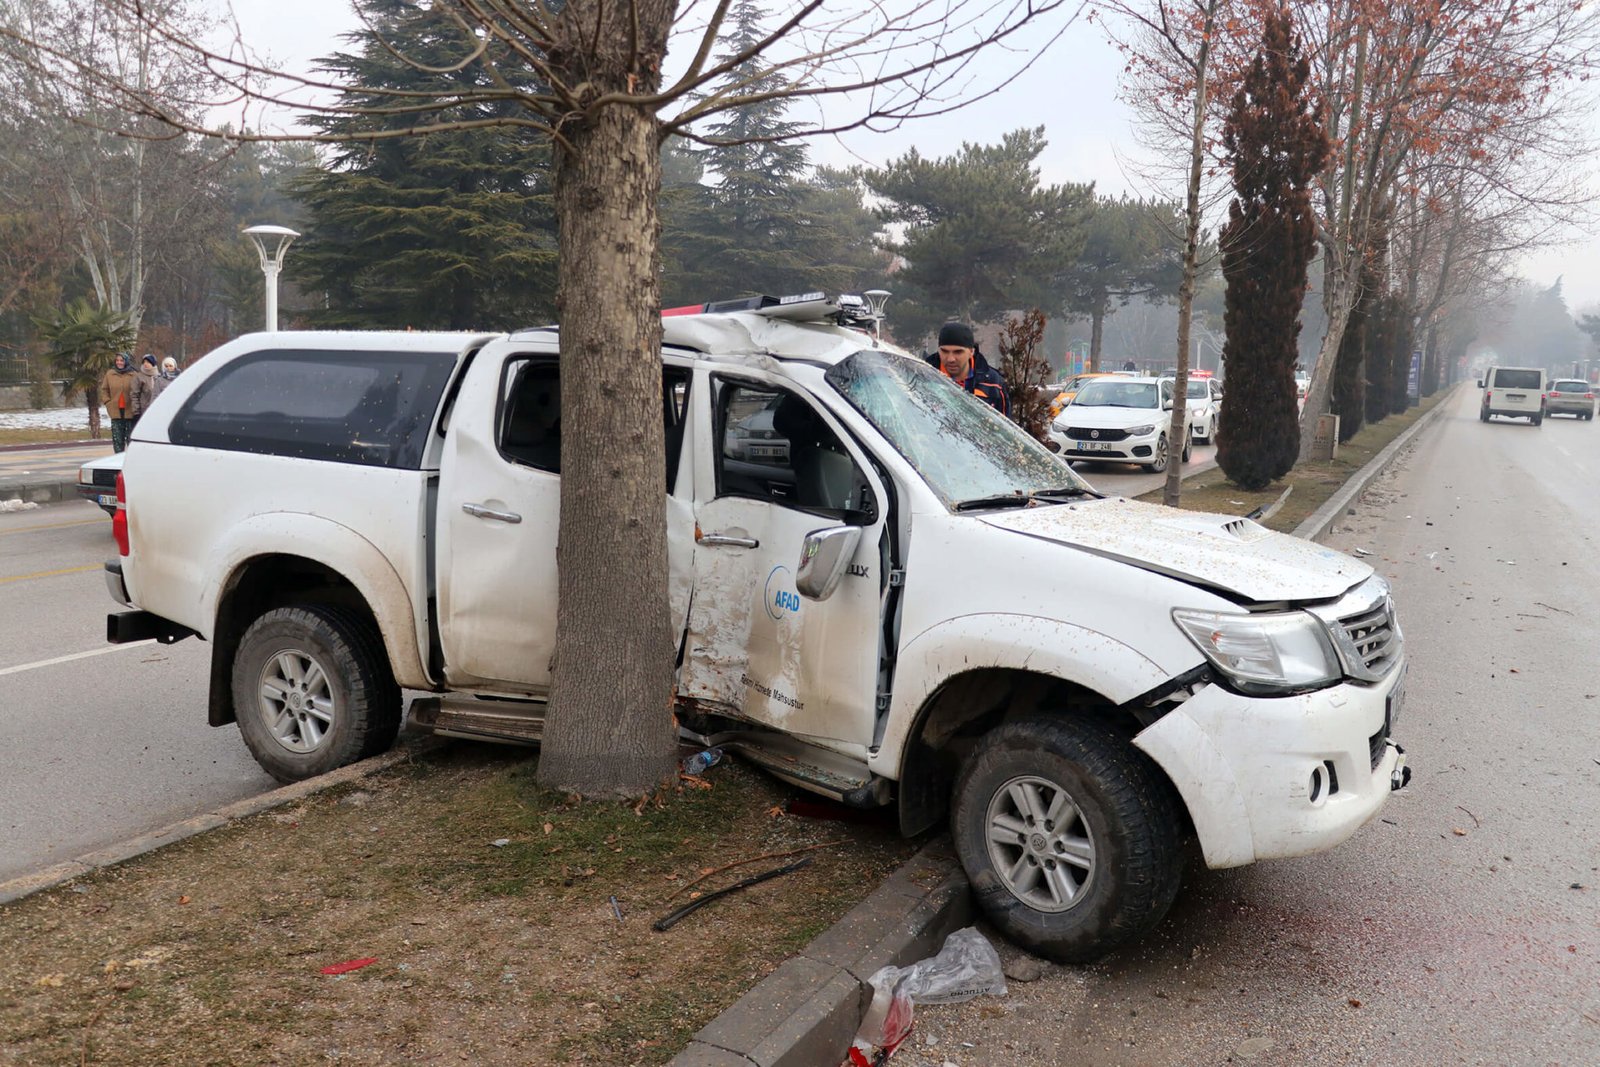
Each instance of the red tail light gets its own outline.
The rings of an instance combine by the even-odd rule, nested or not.
[[[1492,390],[1486,390],[1484,394],[1484,398],[1485,404],[1492,400]]]
[[[126,500],[124,474],[119,472],[116,479],[116,495],[118,507],[112,522],[113,533],[121,556],[125,557],[130,555],[130,543],[128,514],[126,506]]]
[[[1592,391],[1585,394],[1585,399],[1589,399],[1591,400],[1595,399],[1595,395]]]

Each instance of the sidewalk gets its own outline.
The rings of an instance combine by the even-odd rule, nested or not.
[[[112,450],[109,440],[38,446],[6,446],[0,449],[0,501],[15,499],[32,502],[42,503],[74,499],[79,467],[88,460],[110,454]]]

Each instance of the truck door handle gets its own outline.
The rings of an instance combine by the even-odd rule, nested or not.
[[[465,513],[478,517],[505,522],[511,524],[519,524],[522,520],[521,515],[514,512],[496,510],[481,504],[473,503],[464,503],[461,508]]]
[[[740,536],[732,536],[720,534],[699,534],[696,541],[700,544],[710,546],[736,547],[753,549],[759,547],[759,541],[755,538]]]

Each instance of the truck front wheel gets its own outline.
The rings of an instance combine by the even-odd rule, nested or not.
[[[401,720],[401,699],[377,632],[353,613],[330,605],[310,604],[273,609],[261,615],[245,632],[233,664],[232,686],[236,716],[243,739],[258,763],[272,776],[282,782],[300,781],[386,750],[394,742]]]
[[[1151,930],[1167,912],[1177,893],[1182,875],[1181,820],[1174,794],[1147,759],[1108,730],[1091,723],[1057,719],[1025,719],[1003,725],[984,737],[963,767],[953,796],[952,825],[956,848],[981,908],[1006,937],[1042,956],[1062,962],[1089,962]]]

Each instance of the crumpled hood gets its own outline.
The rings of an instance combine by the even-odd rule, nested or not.
[[[990,526],[1080,549],[1256,602],[1311,601],[1336,598],[1374,573],[1370,565],[1312,542],[1268,530],[1250,519],[1179,510],[1117,498],[1061,506],[1048,506],[996,513],[982,518]]]

